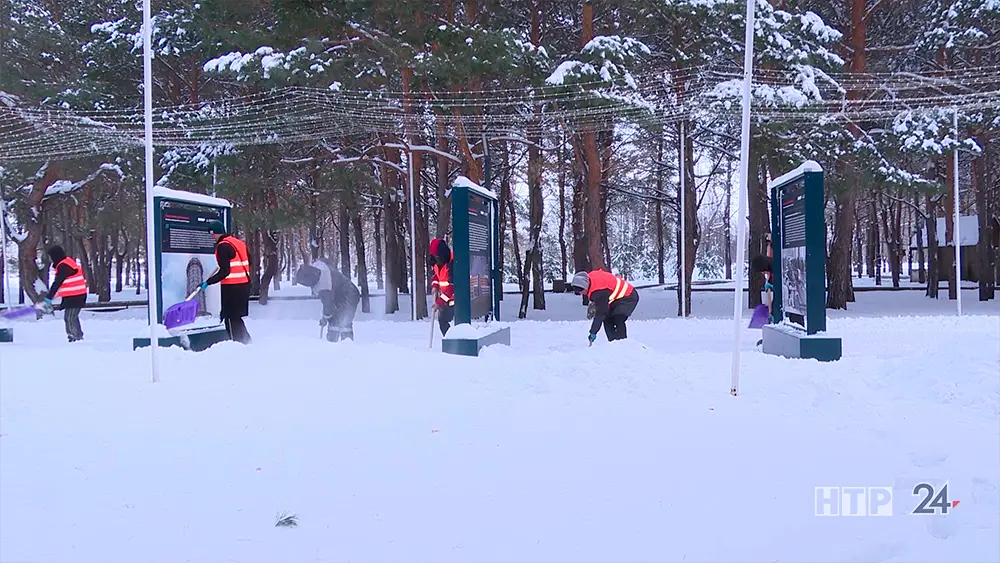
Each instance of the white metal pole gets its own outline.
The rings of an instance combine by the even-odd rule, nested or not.
[[[683,119],[680,124],[680,195],[679,199],[680,209],[680,265],[679,269],[680,273],[680,292],[681,310],[682,318],[687,318],[686,287],[687,283],[686,276],[686,196],[686,172],[685,165],[686,137],[685,122]]]
[[[954,220],[953,239],[955,250],[955,257],[957,309],[958,316],[962,316],[962,295],[961,258],[960,216],[960,195],[959,172],[959,148],[957,144],[959,139],[958,118],[958,112],[956,108],[953,115],[953,122],[956,141],[956,145],[953,156],[954,176],[953,182],[954,194]]]
[[[148,306],[150,330],[151,368],[152,381],[156,383],[159,379],[158,368],[158,337],[157,333],[159,313],[157,299],[157,286],[155,241],[153,186],[152,100],[151,33],[150,0],[143,0],[143,40],[144,94],[145,164],[146,226],[146,257],[148,284]]]
[[[8,269],[9,265],[8,246],[8,242],[6,234],[6,210],[4,196],[0,190],[0,246],[0,256],[3,261],[3,266],[2,270],[3,276],[4,298],[4,304],[9,310],[12,306],[11,302],[12,296],[9,281],[9,274]]]
[[[3,304],[6,308],[10,308],[10,302],[11,296],[9,284],[9,274],[7,270],[8,265],[6,227],[6,211],[4,197],[0,190],[0,260],[2,260],[2,269],[3,281],[4,295]]]
[[[415,224],[415,202],[416,196],[415,187],[414,150],[411,145],[408,155],[408,170],[410,191],[409,204],[410,219],[411,257],[411,286],[410,290],[411,304],[411,320],[417,320],[416,297],[417,293],[416,284],[417,279],[415,270],[417,262],[416,255],[416,246],[415,241],[416,237]]]
[[[735,275],[733,333],[733,347],[731,373],[731,394],[735,396],[738,392],[740,369],[740,340],[742,328],[742,301],[746,244],[745,220],[747,205],[749,156],[750,142],[750,118],[751,84],[753,65],[754,11],[754,0],[747,0],[745,38],[744,73],[742,112],[739,200],[736,264]]]

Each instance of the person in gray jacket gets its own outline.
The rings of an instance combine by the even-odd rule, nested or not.
[[[326,337],[329,342],[337,342],[343,339],[354,339],[353,330],[353,322],[360,299],[360,292],[356,285],[346,276],[323,260],[316,260],[309,264],[301,266],[295,276],[296,283],[310,287],[313,295],[320,298],[322,305],[322,315],[319,325],[327,327]]]

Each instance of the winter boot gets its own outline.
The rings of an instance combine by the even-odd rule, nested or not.
[[[340,330],[334,327],[332,325],[327,328],[326,337],[327,341],[332,342],[339,342],[341,338]]]

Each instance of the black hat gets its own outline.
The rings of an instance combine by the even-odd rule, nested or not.
[[[47,250],[47,253],[52,263],[57,263],[61,261],[66,258],[66,254],[63,248],[58,245],[54,245]]]
[[[217,220],[213,220],[208,222],[209,232],[216,234],[226,234],[227,230],[221,221]]]

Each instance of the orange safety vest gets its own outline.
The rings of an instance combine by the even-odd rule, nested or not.
[[[220,240],[220,243],[224,242],[230,245],[234,248],[236,256],[229,263],[229,274],[221,281],[221,285],[237,285],[250,283],[249,274],[249,263],[247,249],[245,243],[239,239],[228,234]]]
[[[57,292],[57,297],[69,297],[87,294],[87,283],[82,269],[74,259],[68,256],[56,264],[55,270],[58,271],[59,266],[65,264],[76,270],[76,273],[67,277],[60,286]]]
[[[438,266],[436,263],[433,267],[434,276],[432,282],[432,289],[438,289],[439,293],[436,302],[440,305],[445,305],[449,306],[454,305],[454,288],[452,284],[449,280],[450,274],[448,265]]]
[[[588,298],[594,291],[605,290],[609,290],[611,293],[608,301],[609,305],[618,300],[631,294],[634,288],[631,283],[608,272],[601,270],[595,270],[587,273],[590,281],[587,294]]]

